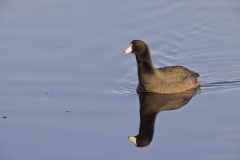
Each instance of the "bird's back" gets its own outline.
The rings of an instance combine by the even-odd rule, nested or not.
[[[173,66],[169,67],[166,67],[158,68],[158,71],[160,71],[165,80],[169,82],[176,82],[185,80],[189,78],[191,78],[196,79],[199,75],[199,74],[186,68],[182,66]]]
[[[194,88],[199,87],[200,84],[197,78],[199,74],[184,67],[180,66],[170,66],[172,67],[167,67],[159,68],[152,74],[142,72],[140,76],[141,81],[139,82],[138,91],[139,92],[147,92],[168,93],[172,93],[185,91]]]

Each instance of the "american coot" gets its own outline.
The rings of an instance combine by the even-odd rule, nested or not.
[[[190,89],[199,87],[200,85],[199,80],[198,82],[197,78],[199,74],[184,67],[180,66],[174,66],[159,68],[155,68],[152,62],[150,53],[148,45],[143,41],[141,40],[133,40],[130,44],[130,46],[124,51],[124,55],[126,55],[130,53],[134,53],[136,58],[138,70],[138,78],[139,82],[138,84],[137,91],[138,93],[145,92],[168,93],[173,93],[185,91]]]
[[[129,140],[135,145],[138,147],[144,147],[148,146],[151,142],[153,138],[156,118],[159,112],[163,111],[167,111],[176,110],[182,107],[188,103],[197,92],[199,88],[195,88],[187,91],[170,94],[150,93],[143,93],[139,94],[140,110],[140,120],[139,131],[138,135],[134,136],[129,136]]]

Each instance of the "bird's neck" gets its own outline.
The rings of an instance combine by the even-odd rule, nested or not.
[[[148,48],[146,48],[145,52],[142,53],[140,57],[139,54],[136,54],[136,58],[138,70],[138,76],[139,84],[143,84],[145,80],[144,75],[149,74],[154,74],[156,69],[153,64],[151,58],[150,53]]]
[[[155,122],[157,114],[158,113],[150,113],[146,114],[140,113],[140,121],[139,132],[138,136],[141,137],[149,137],[147,138],[151,141],[153,137],[154,134]]]
[[[136,54],[136,59],[138,67],[138,72],[146,72],[153,73],[155,69],[154,65],[153,65],[150,53],[148,48],[148,46],[142,54]]]

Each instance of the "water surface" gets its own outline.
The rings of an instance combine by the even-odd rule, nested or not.
[[[202,159],[236,160],[240,158],[240,128],[238,123],[240,119],[239,113],[240,75],[240,20],[240,2],[235,0],[230,3],[226,0],[210,1],[205,0],[194,2],[189,0],[181,1],[172,0],[168,1],[162,0],[157,2],[123,1],[114,2],[109,0],[99,1],[93,0],[89,1],[63,0],[57,1],[11,0],[0,2],[0,91],[0,160],[8,160],[99,159]],[[134,56],[125,57],[121,54],[132,39],[143,39],[148,43],[152,51],[154,64],[158,67],[169,65],[182,65],[200,73],[200,80],[202,84],[201,92],[192,98],[190,102],[183,107],[177,110],[162,112],[156,117],[154,137],[150,145],[144,148],[137,148],[129,142],[127,137],[137,133],[139,128],[139,103],[138,96],[135,92],[137,83],[136,64]]]

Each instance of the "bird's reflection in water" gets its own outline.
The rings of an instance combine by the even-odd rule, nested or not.
[[[139,131],[138,135],[134,136],[130,136],[129,139],[132,142],[138,147],[144,147],[148,146],[151,142],[154,134],[154,129],[156,117],[159,112],[164,111],[176,110],[186,105],[197,92],[198,88],[194,89],[192,89],[187,91],[171,94],[146,93],[143,93],[139,95],[140,108],[140,122]]]

